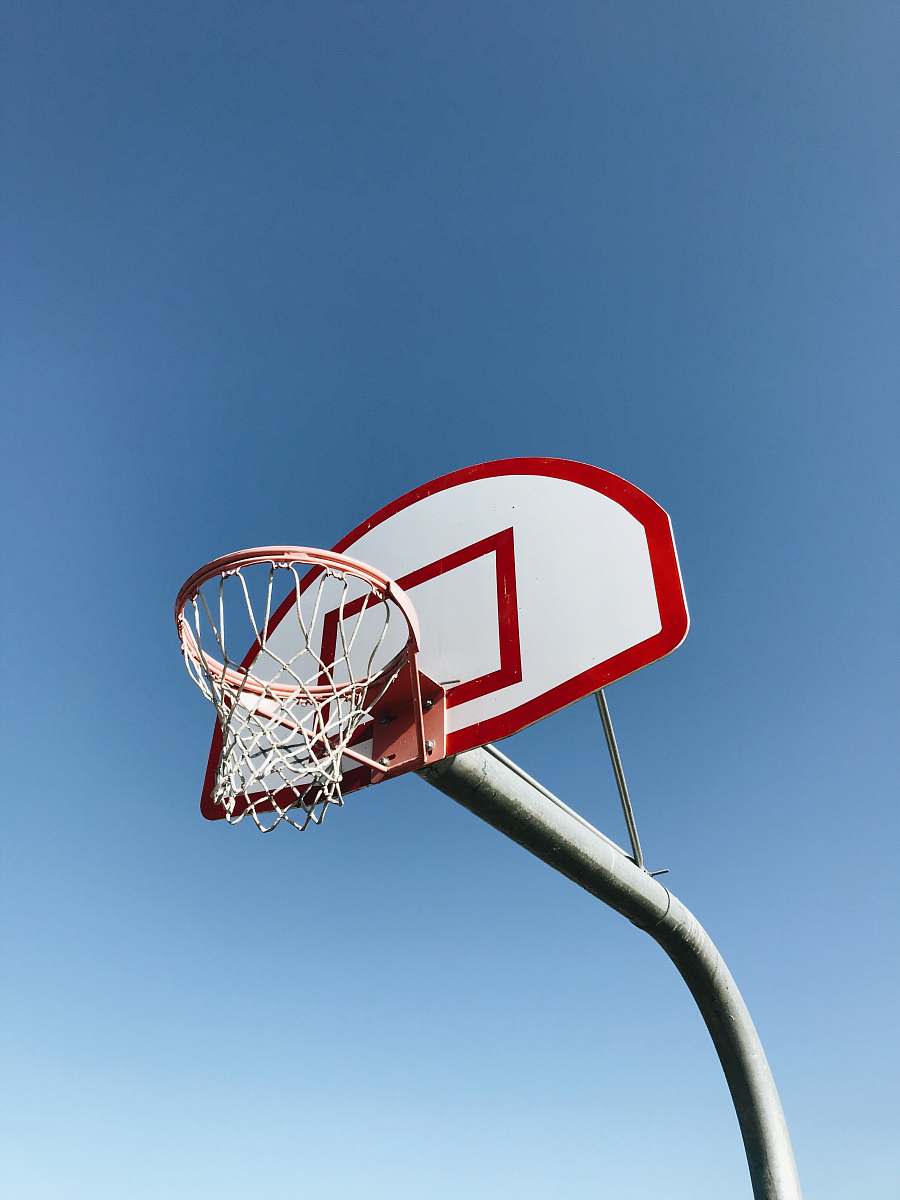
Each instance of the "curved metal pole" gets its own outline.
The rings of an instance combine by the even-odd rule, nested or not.
[[[801,1191],[788,1130],[768,1062],[746,1005],[722,957],[699,922],[679,900],[580,817],[510,763],[483,748],[452,757],[420,772],[424,779],[642,928],[665,950],[688,985],[712,1037],[729,1086],[742,1133],[755,1200],[801,1200]]]

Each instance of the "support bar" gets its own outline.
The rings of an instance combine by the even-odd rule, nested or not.
[[[633,858],[638,867],[644,868],[643,855],[626,781],[613,726],[611,715],[603,689],[598,689],[595,696],[602,723],[622,808],[632,848]]]
[[[445,760],[420,772],[424,779],[646,931],[666,952],[688,985],[710,1032],[727,1080],[742,1133],[755,1200],[803,1200],[790,1139],[775,1083],[750,1014],[726,965],[705,930],[681,902],[629,858],[584,823],[552,795],[483,747]]]

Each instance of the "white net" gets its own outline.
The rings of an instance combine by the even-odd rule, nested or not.
[[[210,798],[230,823],[237,824],[248,816],[265,833],[284,822],[300,830],[321,822],[330,807],[343,804],[342,782],[347,771],[378,766],[359,750],[374,708],[407,662],[409,631],[385,589],[348,569],[316,568],[301,573],[296,562],[256,562],[215,574],[186,598],[179,624],[185,661],[190,677],[216,709],[220,747]]]

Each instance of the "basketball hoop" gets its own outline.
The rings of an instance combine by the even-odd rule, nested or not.
[[[267,833],[283,821],[300,830],[322,821],[330,805],[343,805],[342,784],[347,773],[362,771],[368,783],[439,760],[444,754],[444,690],[418,671],[419,630],[415,609],[396,582],[370,566],[337,553],[310,548],[277,546],[246,549],[217,559],[196,571],[181,588],[174,611],[187,673],[216,711],[219,730],[217,761],[210,760],[204,810],[236,824],[249,815],[260,830]],[[371,755],[359,748],[370,740]]]

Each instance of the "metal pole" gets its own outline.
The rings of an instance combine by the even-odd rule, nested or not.
[[[622,808],[632,848],[634,861],[638,867],[644,868],[644,861],[626,781],[607,701],[603,689],[599,689],[595,694],[596,700],[602,723]]]
[[[484,747],[446,759],[420,773],[424,779],[616,910],[657,941],[677,967],[699,1007],[723,1067],[741,1128],[755,1200],[801,1200],[801,1191],[787,1125],[765,1053],[745,1003],[725,963],[703,927],[679,900],[589,825],[549,793]]]

